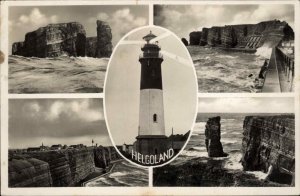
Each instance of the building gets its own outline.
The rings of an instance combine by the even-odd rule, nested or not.
[[[152,38],[153,39],[157,37],[150,31],[150,33],[142,38],[147,42],[141,49],[144,52],[139,56],[139,61],[141,65],[140,94],[139,122],[138,132],[138,136],[136,137],[136,141],[133,148],[137,152],[143,155],[157,155],[167,151],[169,146],[168,138],[165,134],[164,109],[163,96],[163,87],[162,80],[161,65],[163,61],[163,57],[160,52],[160,47],[157,42],[155,43],[151,43]]]
[[[61,150],[62,149],[62,145],[60,144],[56,144],[58,145],[52,145],[50,148],[50,150]]]
[[[27,152],[36,152],[41,151],[41,148],[39,147],[29,147],[28,149],[27,147]]]
[[[133,145],[129,144],[125,144],[125,142],[122,146],[122,151],[126,153],[131,154],[133,149]]]

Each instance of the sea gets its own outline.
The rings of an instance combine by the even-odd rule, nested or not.
[[[241,162],[242,154],[241,150],[242,146],[243,132],[243,123],[245,116],[260,115],[266,116],[267,115],[277,115],[275,114],[249,114],[243,113],[239,114],[235,113],[226,114],[222,113],[222,114],[215,113],[213,114],[198,114],[196,123],[190,139],[186,147],[176,159],[170,164],[179,165],[190,160],[194,158],[200,158],[204,162],[212,160],[217,160],[222,162],[223,168],[231,172],[242,172],[246,173],[251,174],[257,178],[257,179],[262,180],[266,178],[268,174],[260,171],[244,171]],[[205,126],[208,118],[219,116],[221,117],[221,142],[223,147],[223,151],[229,155],[226,157],[222,157],[212,158],[208,157],[208,154],[205,145]]]
[[[123,160],[125,161],[116,162],[114,167],[110,173],[101,176],[101,177],[97,178],[94,180],[87,183],[86,186],[91,187],[113,186],[125,186],[134,187],[132,186],[139,187],[148,186],[149,184],[148,179],[148,170],[140,167],[135,166],[128,162],[129,161]]]
[[[23,93],[99,93],[103,92],[103,87],[105,76],[105,74],[109,58],[76,57],[63,56],[50,58],[25,57],[21,56],[11,55],[8,60],[9,68],[9,93],[16,93],[14,94]]]
[[[202,93],[215,93],[224,92],[228,93],[257,92],[257,89],[254,88],[254,80],[258,75],[263,64],[266,58],[270,58],[271,53],[272,49],[264,47],[259,48],[256,53],[247,53],[227,51],[221,49],[196,46],[188,46],[188,51],[189,51],[194,63],[197,75],[199,92]]]

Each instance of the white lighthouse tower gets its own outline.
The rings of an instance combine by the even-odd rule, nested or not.
[[[160,51],[159,43],[153,43],[149,42],[156,37],[150,30],[150,33],[142,38],[147,42],[141,49],[143,52],[140,56],[139,61],[141,64],[140,94],[139,128],[138,135],[136,138],[135,148],[139,153],[144,154],[153,155],[161,153],[167,150],[168,146],[168,139],[165,135],[164,109],[163,98],[163,89],[162,78],[161,65],[163,61],[163,58],[159,51]]]

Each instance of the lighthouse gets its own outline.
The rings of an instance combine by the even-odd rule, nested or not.
[[[138,136],[136,137],[136,141],[134,145],[135,151],[139,153],[143,156],[158,155],[167,151],[169,147],[168,139],[165,134],[164,110],[163,95],[163,87],[161,65],[163,61],[163,57],[160,52],[160,47],[157,42],[153,43],[149,42],[156,37],[150,30],[150,33],[143,37],[146,42],[141,49],[142,53],[139,58],[139,61],[141,65],[140,92],[139,122],[138,132]]]

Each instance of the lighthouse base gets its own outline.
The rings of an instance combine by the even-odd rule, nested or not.
[[[168,137],[167,137],[163,135],[143,135],[141,136],[137,136],[136,139],[134,146],[135,151],[145,155],[151,155],[160,154],[165,152],[171,147]]]
[[[163,135],[144,135],[140,136],[137,136],[133,146],[133,149],[131,155],[132,160],[141,164],[146,165],[153,165],[160,164],[169,160],[174,156],[174,151],[171,147],[171,143],[168,137],[167,137]]]

